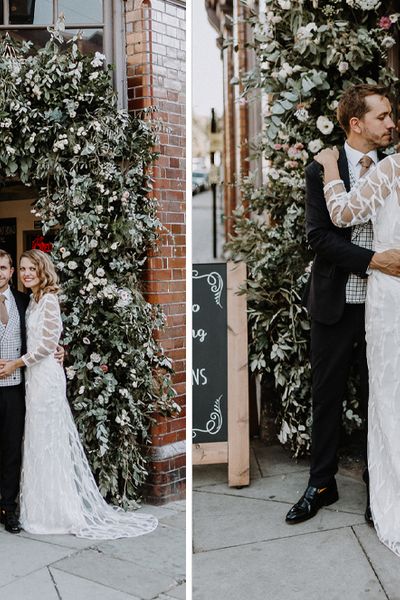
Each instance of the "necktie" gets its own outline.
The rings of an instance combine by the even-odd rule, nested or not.
[[[359,163],[361,166],[360,174],[360,178],[364,176],[374,162],[368,155],[364,155],[359,161]]]
[[[2,323],[6,326],[8,322],[8,314],[7,309],[5,303],[6,297],[4,294],[0,294],[0,319]]]

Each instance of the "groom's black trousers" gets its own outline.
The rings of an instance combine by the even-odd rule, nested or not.
[[[22,443],[24,427],[25,411],[25,400],[24,383],[19,385],[7,387],[0,387],[0,489],[1,499],[0,504],[1,508],[15,510],[16,506],[16,499],[19,493],[19,488],[21,465]]]
[[[360,376],[360,386],[358,393],[361,417],[367,418],[368,388],[368,371],[366,359],[365,326],[365,304],[346,304],[341,320],[331,326],[313,321],[311,325],[311,354],[313,416],[310,476],[309,485],[322,488],[331,482],[337,471],[337,455],[342,423],[342,407],[351,364],[355,364]],[[363,451],[366,465],[367,446],[366,433]]]

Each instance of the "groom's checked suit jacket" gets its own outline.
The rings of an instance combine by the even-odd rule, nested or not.
[[[348,244],[351,240],[351,228],[338,228],[332,223],[327,209],[323,191],[323,169],[315,160],[305,169],[307,194],[306,213],[306,230],[308,242],[315,254],[310,277],[303,296],[303,301],[312,319],[327,325],[332,325],[339,321],[342,316],[346,301],[346,286],[349,274],[354,273],[364,277],[374,252],[354,244]],[[345,149],[340,148],[338,165],[340,174],[348,192],[350,187],[349,169]]]

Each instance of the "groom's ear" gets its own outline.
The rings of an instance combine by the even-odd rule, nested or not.
[[[354,132],[358,134],[362,133],[362,130],[360,126],[360,119],[356,117],[352,117],[349,121],[349,130]]]

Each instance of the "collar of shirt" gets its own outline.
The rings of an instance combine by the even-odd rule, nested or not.
[[[358,180],[361,169],[360,160],[365,154],[355,149],[350,146],[346,141],[344,146],[346,154],[347,159],[349,164],[349,167],[352,171],[356,179]],[[368,156],[373,160],[374,164],[377,164],[378,158],[377,150],[372,150],[366,154]]]

